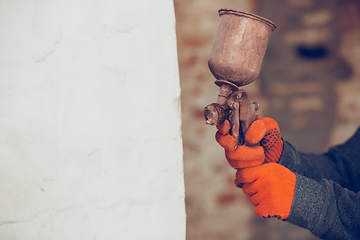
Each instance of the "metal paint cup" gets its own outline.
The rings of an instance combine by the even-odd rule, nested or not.
[[[217,80],[215,83],[220,86],[225,82],[229,82],[234,88],[244,86],[254,81],[259,75],[268,43],[272,32],[277,27],[274,23],[257,15],[240,11],[228,9],[219,9],[220,21],[209,58],[208,62],[209,68],[212,73]]]

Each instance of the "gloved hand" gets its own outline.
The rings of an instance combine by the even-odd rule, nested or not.
[[[275,120],[268,118],[259,118],[250,125],[245,137],[246,146],[240,146],[236,147],[235,141],[229,133],[230,129],[230,124],[226,119],[223,124],[217,126],[218,130],[215,136],[217,141],[225,150],[226,157],[231,166],[235,168],[242,168],[260,165],[265,161],[265,163],[272,162],[278,162],[282,154],[283,148],[283,141],[281,138],[279,127]],[[253,146],[260,142],[261,147]]]
[[[240,145],[236,147],[236,143],[232,136],[229,133],[230,129],[230,125],[229,121],[225,120],[223,124],[217,126],[218,131],[215,136],[216,140],[221,146],[225,148],[225,154],[226,158],[231,166],[236,169],[245,168],[259,165],[263,163],[265,158],[264,149],[260,146],[246,146]]]
[[[271,118],[264,118],[258,117],[250,126],[246,134],[245,139],[249,144],[255,144],[259,142],[264,149],[265,155],[265,162],[269,163],[272,162],[278,162],[282,154],[283,150],[283,146],[284,144],[280,134],[280,130],[278,125],[276,121]]]
[[[245,194],[249,195],[251,203],[255,206],[255,212],[259,217],[266,218],[270,218],[275,217],[284,221],[289,215],[292,204],[295,189],[296,179],[296,175],[285,167],[276,163],[268,163],[259,166],[237,170],[235,182],[237,186],[242,184],[242,188]]]

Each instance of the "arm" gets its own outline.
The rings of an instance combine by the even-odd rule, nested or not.
[[[283,155],[278,162],[296,173],[296,185],[292,205],[289,216],[286,220],[301,227],[309,229],[313,234],[324,239],[357,239],[360,234],[360,195],[359,191],[360,177],[360,129],[346,143],[332,148],[326,154],[308,154],[297,152],[292,145],[285,141]]]
[[[325,154],[310,154],[298,152],[296,150],[290,143],[286,142],[284,144],[284,148],[282,156],[278,162],[294,172],[317,181],[321,181],[323,179],[331,180],[351,190],[356,192],[360,190],[360,127],[355,134],[344,144],[333,147]]]
[[[290,213],[286,221],[307,229],[311,231],[314,235],[324,239],[329,239],[333,240],[340,239],[357,239],[360,235],[360,193],[355,193],[345,188],[342,188],[339,184],[325,179],[318,182],[298,174],[296,174],[296,183],[294,195]]]
[[[276,163],[267,163],[262,165],[244,169],[239,169],[236,174],[236,183],[242,183],[242,188],[245,194],[249,195],[251,203],[255,206],[255,212],[259,217],[266,218],[277,218],[294,224],[309,230],[315,235],[323,239],[333,240],[356,239],[360,236],[360,193],[355,193],[331,181],[325,179],[319,182],[303,176],[299,174],[295,174],[288,169],[281,165]]]
[[[265,164],[237,170],[235,183],[242,186],[244,193],[250,196],[250,201],[255,207],[255,213],[261,218],[275,217],[308,229],[315,235],[325,239],[357,239],[360,234],[360,195],[359,190],[360,178],[359,174],[360,170],[360,129],[352,138],[344,144],[331,148],[326,154],[307,154],[298,152],[290,144],[285,142],[279,163],[274,157],[271,162],[265,160]],[[271,144],[266,146],[267,141],[263,141],[269,131],[264,134],[257,125],[259,134],[255,133],[252,139],[261,140],[266,156],[277,156],[279,148],[275,151]],[[239,156],[248,155],[248,159],[254,158],[247,149],[240,149],[233,159],[239,161]],[[218,141],[221,146],[223,142]]]

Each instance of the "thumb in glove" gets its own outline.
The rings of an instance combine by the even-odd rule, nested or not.
[[[246,146],[244,145],[236,146],[236,143],[233,137],[229,134],[230,128],[230,124],[228,120],[225,120],[223,124],[217,126],[218,131],[215,135],[216,140],[225,150],[226,159],[227,159],[229,163],[233,168],[237,169],[255,166],[259,165],[263,163],[265,158],[264,149],[260,146]]]
[[[263,163],[278,162],[282,154],[284,144],[280,134],[279,126],[276,121],[270,118],[264,118],[258,117],[250,126],[246,133],[245,138],[246,146],[236,146],[236,142],[230,134],[230,124],[228,120],[225,120],[223,124],[217,126],[218,131],[215,136],[216,140],[225,150],[226,157],[231,166],[237,169],[259,165]],[[259,142],[262,147],[256,146]]]
[[[284,221],[289,215],[292,204],[295,189],[296,179],[296,175],[282,165],[275,163],[267,163],[259,166],[237,170],[235,182],[237,186],[242,184],[243,192],[249,196],[250,196],[250,201],[255,207],[255,214],[262,218],[271,218],[275,217]]]
[[[284,143],[281,137],[279,127],[276,121],[270,118],[264,118],[258,117],[250,126],[246,134],[245,139],[246,142],[251,145],[254,145],[260,142],[260,145],[264,148],[265,158],[265,163],[278,162],[281,156],[283,151],[283,147]]]

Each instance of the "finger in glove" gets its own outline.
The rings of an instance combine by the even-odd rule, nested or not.
[[[225,154],[228,161],[231,166],[236,169],[239,169],[251,167],[259,165],[263,163],[265,159],[264,150],[261,146],[250,146],[252,147],[240,145],[235,150],[231,151],[225,150]]]
[[[267,130],[266,127],[265,123],[261,120],[255,120],[250,126],[247,131],[246,133],[245,140],[249,145],[254,145],[260,142],[263,137],[265,136]]]

